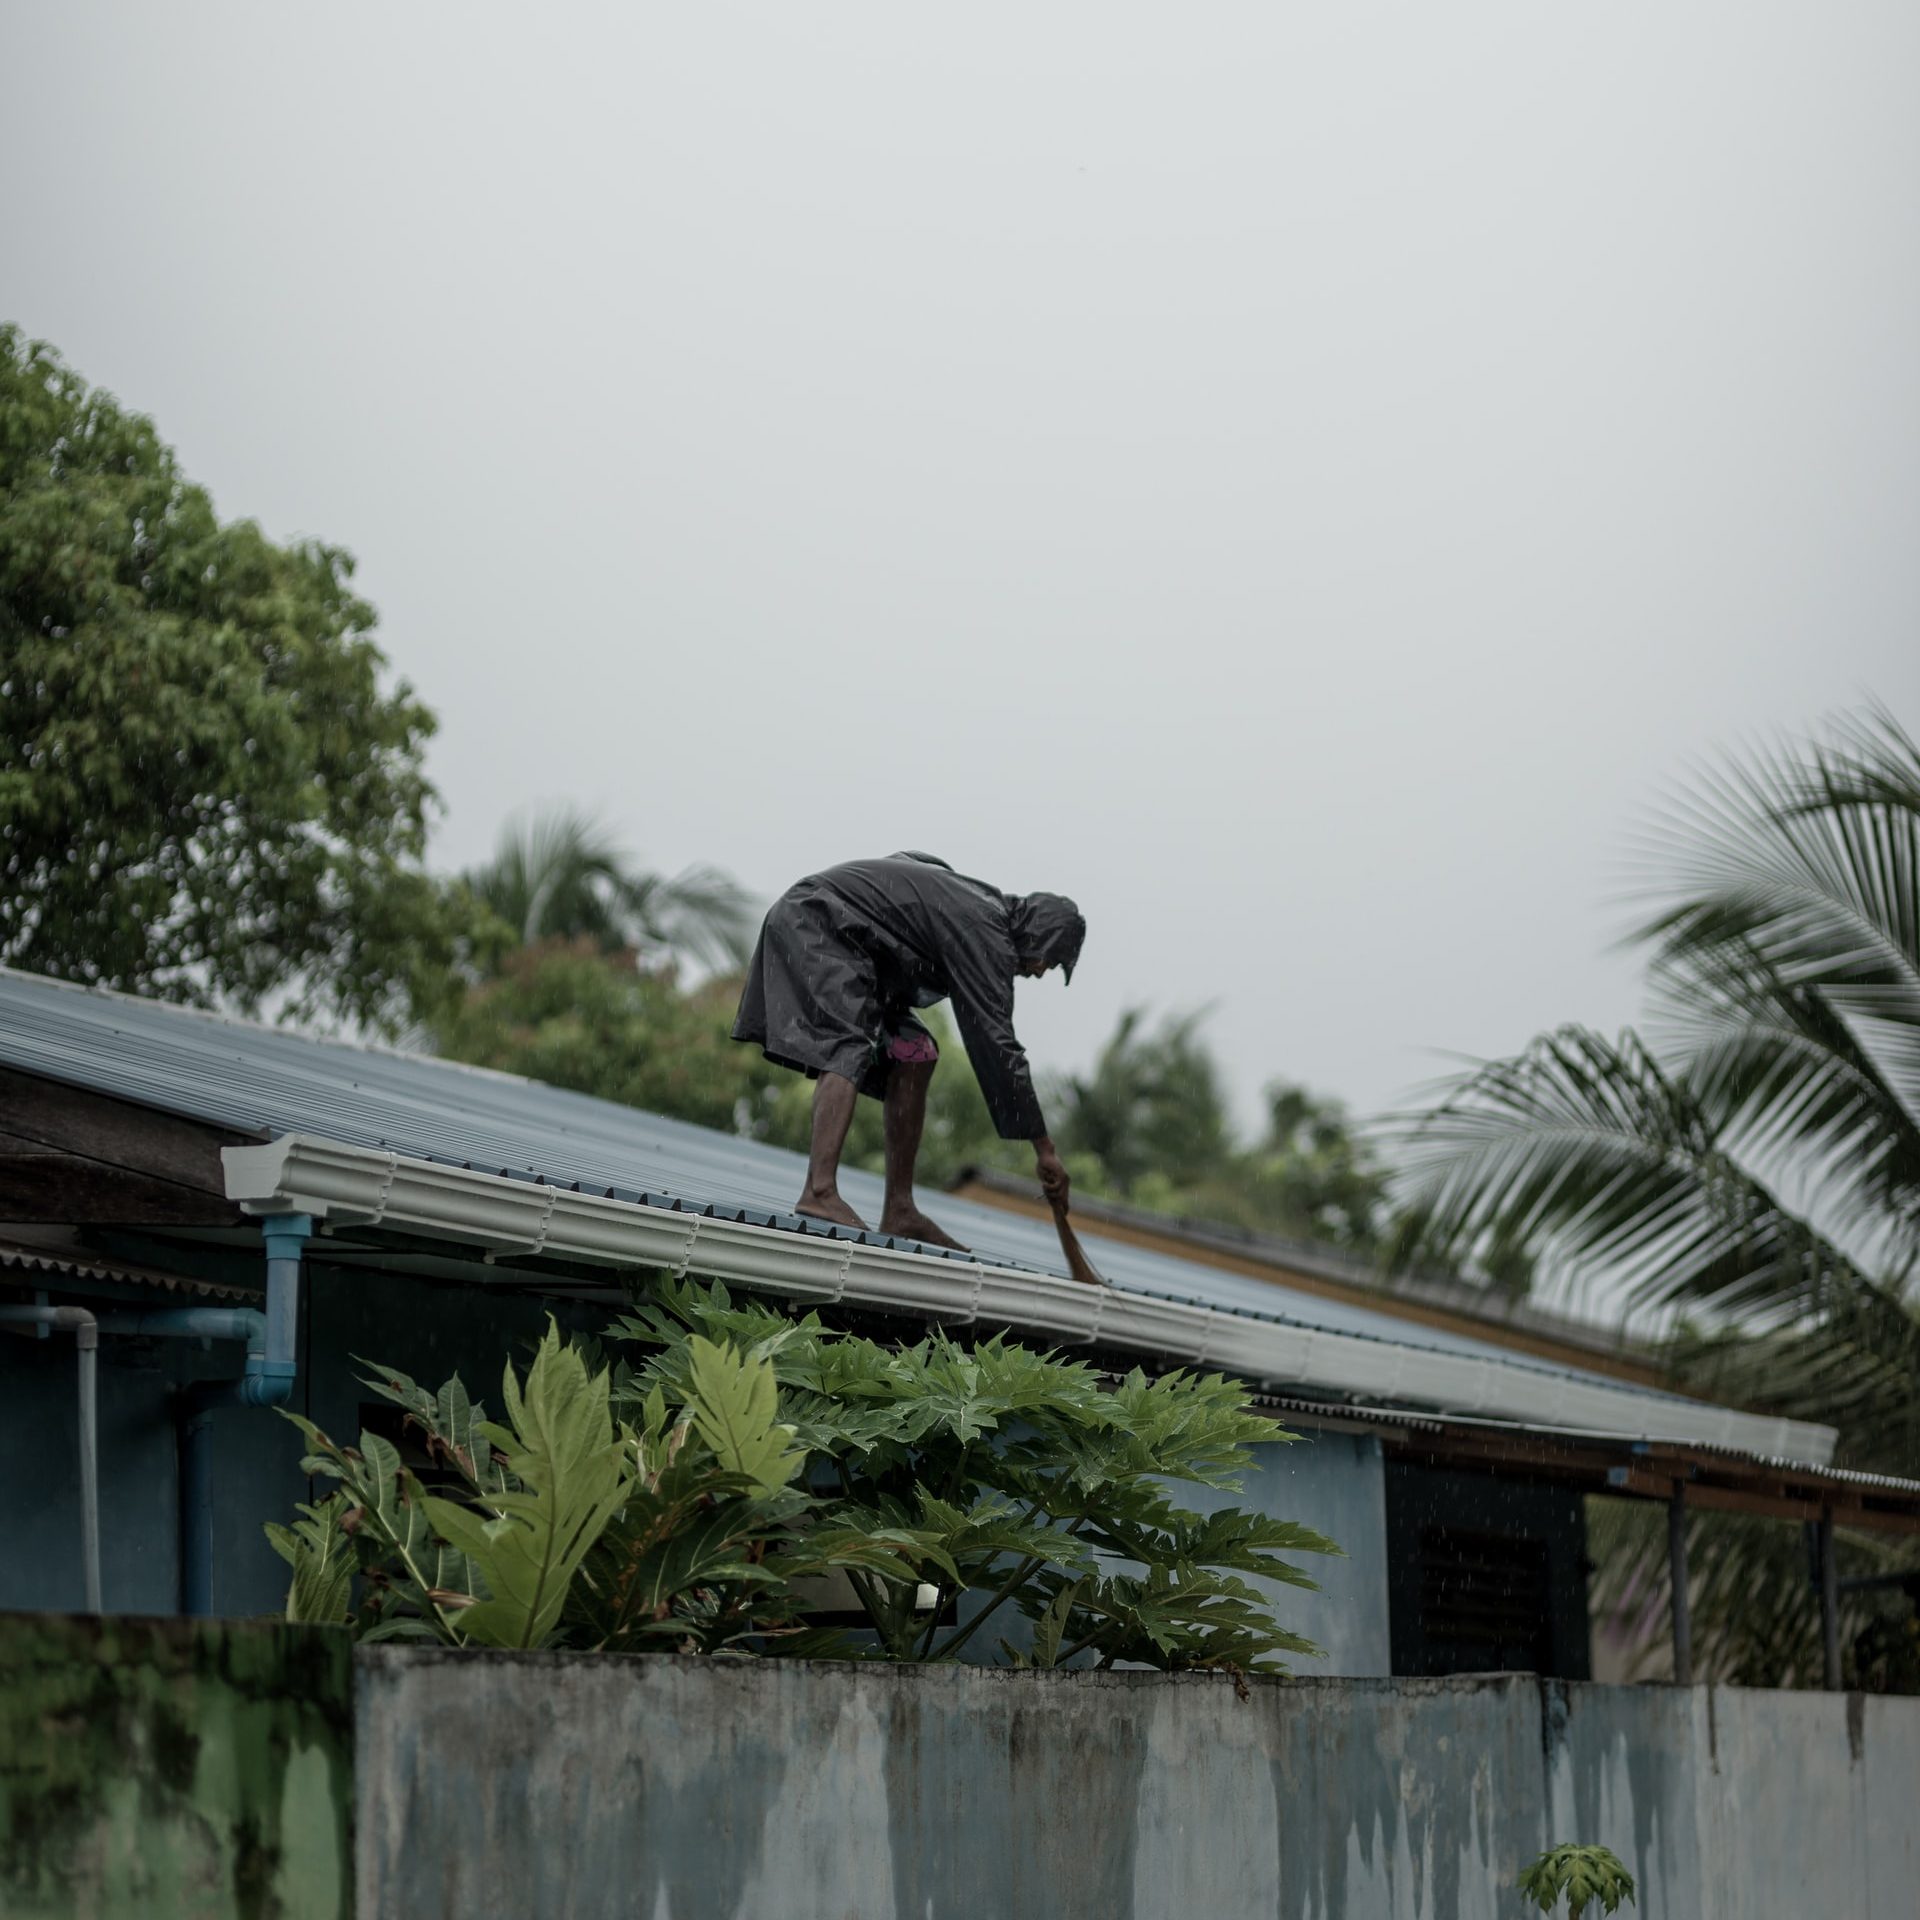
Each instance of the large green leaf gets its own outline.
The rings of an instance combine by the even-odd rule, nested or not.
[[[697,1433],[723,1469],[742,1474],[768,1493],[786,1484],[799,1469],[805,1456],[791,1446],[794,1430],[778,1421],[778,1393],[770,1360],[746,1357],[696,1334],[689,1343],[688,1409]]]
[[[607,1375],[591,1373],[580,1356],[566,1347],[551,1322],[531,1365],[523,1392],[509,1365],[502,1381],[509,1424],[484,1428],[485,1435],[507,1453],[508,1469],[522,1490],[490,1494],[484,1513],[442,1498],[425,1497],[425,1515],[436,1533],[470,1560],[486,1582],[487,1597],[457,1614],[456,1627],[462,1639],[517,1649],[545,1645],[560,1620],[575,1572],[627,1495],[631,1479],[627,1448],[612,1428]]]
[[[372,1590],[365,1604],[366,1625],[389,1618],[391,1606],[414,1609],[443,1639],[457,1640],[450,1616],[472,1599],[477,1581],[463,1554],[436,1536],[426,1516],[423,1493],[412,1476],[401,1467],[397,1450],[381,1436],[363,1431],[358,1449],[342,1446],[307,1419],[283,1408],[281,1413],[304,1433],[310,1450],[302,1462],[304,1472],[339,1482],[339,1530],[352,1540],[356,1564]]]
[[[340,1524],[345,1508],[345,1497],[338,1492],[315,1504],[301,1503],[297,1510],[301,1517],[290,1526],[268,1523],[265,1529],[270,1545],[294,1569],[285,1609],[285,1619],[296,1624],[340,1625],[348,1621],[355,1562],[351,1539]]]

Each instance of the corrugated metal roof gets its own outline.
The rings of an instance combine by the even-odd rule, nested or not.
[[[293,1133],[679,1205],[765,1225],[800,1227],[789,1210],[805,1169],[801,1155],[514,1076],[383,1048],[325,1039],[0,969],[0,1064],[267,1138]],[[1606,1377],[1530,1359],[1501,1345],[1098,1236],[1096,1228],[1082,1234],[1102,1274],[1116,1287],[1278,1323],[1360,1336],[1416,1349],[1466,1354],[1561,1377],[1606,1381]],[[928,1196],[926,1203],[949,1230],[992,1263],[1063,1273],[1057,1241],[1048,1224],[950,1196]],[[842,1192],[863,1217],[878,1218],[883,1190],[876,1175],[846,1172]]]
[[[1496,1296],[1461,1279],[1421,1272],[1396,1274],[1385,1280],[1373,1262],[1338,1248],[1218,1222],[1160,1214],[1101,1196],[1074,1202],[1079,1230],[1097,1232],[1102,1223],[1194,1249],[1200,1255],[1216,1254],[1327,1281],[1343,1288],[1401,1300],[1587,1350],[1600,1357],[1647,1360],[1618,1329],[1542,1307],[1530,1300]],[[986,1166],[965,1169],[956,1184],[960,1192],[1000,1193],[1025,1204],[1039,1202],[1038,1182]]]

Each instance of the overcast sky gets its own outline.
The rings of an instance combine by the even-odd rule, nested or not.
[[[602,810],[650,865],[718,861],[765,894],[834,859],[918,846],[1005,886],[1071,892],[1092,927],[1080,978],[1022,988],[1022,1033],[1044,1063],[1084,1061],[1124,1005],[1217,1005],[1212,1028],[1244,1107],[1279,1073],[1377,1109],[1438,1070],[1440,1049],[1496,1054],[1565,1018],[1617,1026],[1639,1006],[1615,891],[1625,837],[1660,785],[1716,746],[1879,693],[1920,722],[1920,12],[1910,0],[1617,6],[861,5],[300,8],[11,3],[0,14],[0,310],[156,422],[224,512],[352,548],[393,663],[438,710],[439,864],[474,861],[516,806],[565,798]]]

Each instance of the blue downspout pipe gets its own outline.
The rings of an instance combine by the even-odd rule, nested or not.
[[[243,1374],[235,1380],[199,1384],[190,1391],[182,1417],[180,1441],[181,1505],[181,1602],[187,1615],[207,1616],[213,1612],[213,1571],[212,1418],[217,1409],[234,1406],[273,1407],[287,1403],[295,1381],[300,1283],[304,1248],[314,1229],[311,1216],[293,1214],[267,1217],[262,1223],[267,1262],[267,1289],[264,1314],[248,1309],[185,1308],[140,1314],[144,1331],[248,1341]]]
[[[197,1385],[187,1399],[181,1431],[181,1575],[183,1612],[204,1617],[213,1613],[213,1563],[212,1422],[214,1411],[227,1406],[273,1407],[289,1400],[295,1378],[300,1279],[304,1247],[314,1228],[309,1215],[268,1216],[261,1225],[267,1260],[267,1291],[264,1314],[247,1314],[250,1334],[243,1374],[238,1380]],[[188,1308],[187,1313],[220,1311]]]
[[[180,1435],[180,1608],[195,1615],[213,1614],[213,1416],[219,1407],[280,1407],[293,1398],[300,1323],[300,1261],[314,1228],[308,1213],[274,1213],[261,1222],[261,1238],[267,1242],[267,1311],[249,1316],[260,1322],[258,1336],[247,1341],[246,1368],[238,1380],[211,1380],[191,1390]]]

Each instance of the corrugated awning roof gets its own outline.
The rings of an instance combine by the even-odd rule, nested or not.
[[[148,1266],[125,1263],[34,1234],[32,1230],[15,1225],[0,1233],[0,1276],[26,1286],[74,1279],[158,1289],[206,1298],[247,1302],[259,1299],[259,1291],[211,1282]]]

